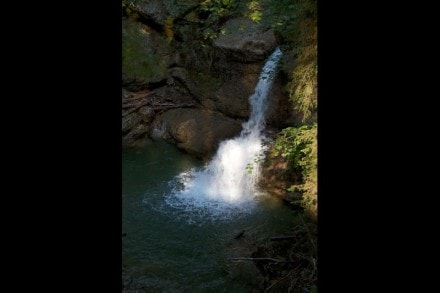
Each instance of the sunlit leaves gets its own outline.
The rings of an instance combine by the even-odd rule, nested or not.
[[[254,168],[252,164],[250,163],[248,163],[246,167],[246,170],[248,174],[252,174]]]
[[[203,33],[203,36],[205,40],[211,40],[216,38],[217,36],[216,32],[213,30],[209,28],[207,29],[205,29]]]
[[[260,2],[259,0],[251,0],[248,4],[249,13],[248,15],[249,19],[250,19],[255,22],[260,22],[263,14],[261,9]]]
[[[252,174],[252,173],[256,167],[262,161],[263,157],[263,155],[261,154],[257,154],[253,160],[253,162],[246,165],[246,170],[248,174]]]
[[[262,16],[262,12],[258,11],[256,11],[250,14],[250,19],[255,22],[260,22]]]
[[[260,4],[258,0],[251,0],[248,5],[248,8],[253,11],[256,10],[260,9]]]
[[[317,127],[317,123],[312,125],[304,125],[300,127],[289,127],[282,130],[278,136],[273,147],[274,155],[280,155],[286,158],[291,163],[293,168],[304,170],[310,170],[316,167],[317,160],[316,151]]]
[[[300,127],[289,127],[282,130],[278,135],[272,149],[272,154],[276,156],[279,155],[284,158],[289,162],[290,168],[295,171],[300,173],[302,176],[303,183],[293,185],[288,188],[288,191],[301,191],[303,194],[303,203],[305,207],[315,210],[317,201],[317,125],[316,123],[312,125],[304,125]]]
[[[201,3],[201,7],[200,5],[201,10],[210,12],[217,15],[223,15],[228,12],[228,7],[231,1],[232,0],[206,0],[202,2]]]

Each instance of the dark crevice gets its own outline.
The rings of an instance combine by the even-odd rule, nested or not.
[[[188,95],[196,101],[196,107],[201,108],[202,106],[199,101],[200,101],[200,97],[198,97],[192,93],[192,92],[184,80],[178,77],[174,76],[173,75],[173,79],[178,82],[178,83],[181,87],[187,91]]]
[[[155,82],[148,82],[150,83],[141,82],[135,79],[123,79],[122,82],[122,87],[130,91],[135,92],[148,89],[149,90],[153,90],[163,86],[167,86],[167,79],[163,79],[159,81]]]
[[[125,17],[130,17],[135,18],[135,20],[149,27],[159,33],[163,33],[164,31],[163,24],[160,23],[156,21],[153,17],[149,15],[139,7],[131,3],[124,3],[123,1],[122,6],[122,16]]]

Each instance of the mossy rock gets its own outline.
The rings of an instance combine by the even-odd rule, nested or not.
[[[130,19],[123,19],[122,24],[122,71],[123,79],[130,81],[135,81],[141,84],[155,83],[168,78],[168,72],[167,68],[173,61],[169,59],[173,54],[174,49],[170,46],[165,38],[152,31],[147,27]]]

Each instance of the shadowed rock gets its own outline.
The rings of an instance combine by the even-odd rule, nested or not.
[[[264,31],[262,26],[244,17],[240,17],[227,21],[223,27],[226,33],[220,36],[214,41],[214,45],[217,47],[230,52],[232,58],[242,61],[256,61],[263,60],[276,48],[276,38],[272,29]]]
[[[157,116],[153,123],[153,129],[160,130],[160,136],[169,142],[176,143],[178,147],[200,158],[205,158],[213,154],[216,150],[220,142],[226,139],[231,138],[239,134],[241,130],[241,122],[224,116],[217,112],[213,112],[201,109],[186,108],[169,110]]]

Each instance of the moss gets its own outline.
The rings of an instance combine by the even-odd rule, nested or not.
[[[150,80],[155,81],[159,80],[166,75],[166,64],[161,59],[159,55],[154,53],[152,43],[151,45],[152,39],[151,32],[146,28],[130,19],[123,19],[122,24],[122,73],[125,78],[132,79],[150,81]]]
[[[296,102],[296,109],[300,111],[303,115],[303,120],[304,120],[311,116],[317,109],[317,74],[318,70],[317,63],[317,33],[316,20],[310,19],[304,19],[299,25],[299,29],[297,37],[298,43],[293,49],[293,53],[296,57],[291,76],[291,81],[288,87],[291,100]]]
[[[274,29],[276,34],[282,43],[284,53],[282,69],[288,73],[290,77],[290,81],[287,87],[289,93],[289,97],[292,102],[292,107],[301,114],[303,122],[309,122],[308,117],[313,117],[317,109],[317,5],[317,0],[284,0],[274,1],[262,0],[262,5],[266,7],[262,19],[262,23],[268,28]]]

